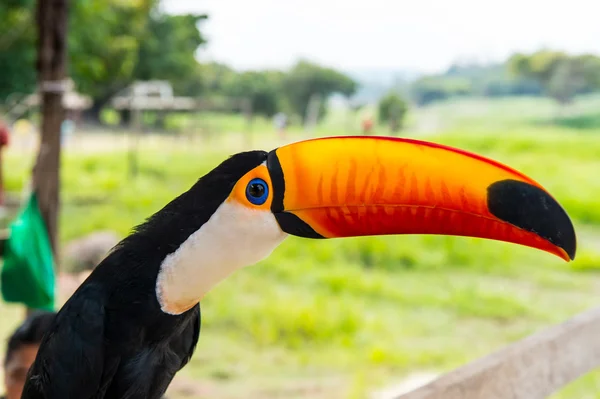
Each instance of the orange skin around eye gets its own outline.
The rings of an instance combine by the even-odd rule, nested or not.
[[[268,170],[265,165],[259,165],[259,166],[250,171],[239,180],[234,187],[227,201],[234,201],[239,204],[252,209],[267,211],[270,211],[273,194],[273,190]],[[254,204],[247,199],[246,192],[247,186],[250,181],[257,178],[264,180],[268,187],[268,195],[265,203],[258,205]]]

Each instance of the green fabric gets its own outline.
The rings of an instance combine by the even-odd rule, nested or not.
[[[4,255],[4,264],[0,273],[0,284],[3,298],[7,302],[21,303],[29,308],[36,309],[53,310],[55,301],[55,289],[54,260],[46,228],[38,206],[37,197],[33,193],[27,203],[15,220],[9,226],[10,236],[5,244]]]

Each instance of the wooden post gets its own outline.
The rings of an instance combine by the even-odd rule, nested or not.
[[[318,122],[320,108],[321,106],[321,94],[315,93],[311,95],[309,102],[307,106],[306,115],[305,126],[305,130],[312,134]]]
[[[53,252],[58,265],[58,237],[59,189],[60,184],[59,177],[61,141],[60,142],[61,127],[64,117],[64,110],[62,104],[63,92],[67,89],[66,80],[67,28],[68,0],[37,0],[38,47],[38,57],[37,62],[39,90],[41,99],[41,138],[39,151],[33,173],[33,187],[38,197],[40,210],[46,224]]]
[[[129,178],[134,179],[137,177],[139,169],[139,146],[141,130],[141,119],[142,117],[141,112],[134,100],[130,112],[129,152],[128,156],[129,162]]]

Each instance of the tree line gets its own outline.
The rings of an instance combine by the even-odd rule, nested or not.
[[[209,16],[196,14],[172,15],[162,12],[160,0],[81,0],[71,2],[68,36],[69,75],[74,81],[78,91],[91,97],[94,101],[89,116],[95,119],[113,96],[137,80],[168,80],[173,86],[176,95],[212,99],[217,103],[233,98],[249,98],[254,113],[269,117],[280,111],[305,119],[308,105],[315,96],[321,99],[318,116],[326,114],[326,98],[333,93],[340,93],[349,98],[357,91],[358,83],[345,73],[303,59],[287,70],[237,71],[221,63],[199,63],[195,55],[208,43],[202,32],[203,23]],[[380,120],[395,126],[406,112],[405,98],[420,106],[460,96],[479,96],[492,97],[525,95],[548,96],[563,104],[567,104],[578,95],[598,90],[600,86],[600,58],[594,55],[571,55],[563,52],[544,50],[529,54],[515,54],[505,62],[491,65],[455,64],[442,74],[423,76],[414,81],[393,88],[379,100]],[[35,6],[35,0],[5,0],[0,3],[0,104],[14,93],[28,94],[34,92],[36,85]]]
[[[578,95],[598,91],[600,87],[600,58],[594,54],[573,55],[563,52],[548,50],[542,50],[527,54],[518,53],[511,56],[506,62],[488,65],[472,64],[455,64],[442,74],[423,76],[413,82],[405,89],[416,104],[421,105],[456,97],[467,96],[499,97],[512,96],[547,96],[562,104],[568,104]]]
[[[350,96],[356,91],[357,83],[350,77],[336,70],[302,60],[287,71],[264,70],[239,72],[219,63],[199,63],[195,55],[208,42],[202,32],[202,24],[209,16],[196,14],[172,15],[162,12],[159,0],[102,0],[80,0],[71,2],[68,32],[68,59],[69,76],[74,80],[77,91],[94,99],[90,116],[96,118],[113,96],[137,80],[167,80],[172,84],[176,95],[220,99],[233,97],[250,99],[254,113],[269,116],[281,111],[304,117],[307,105],[313,95],[318,95],[324,99],[334,92]],[[4,102],[13,93],[29,94],[35,91],[36,77],[35,15],[35,0],[7,0],[0,3],[0,102]],[[321,101],[319,116],[325,113],[325,101]]]

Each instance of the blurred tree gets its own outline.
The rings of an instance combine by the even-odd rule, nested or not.
[[[206,42],[198,28],[199,23],[208,17],[204,15],[178,15],[158,14],[151,17],[146,27],[146,31],[140,43],[138,58],[133,74],[135,79],[146,80],[157,79],[170,81],[176,93],[188,93],[188,84],[193,81],[196,76],[198,63],[195,57],[196,50]]]
[[[198,29],[199,22],[206,19],[206,15],[167,15],[159,10],[159,0],[105,0],[101,1],[80,0],[72,2],[69,23],[68,49],[69,53],[69,74],[74,80],[79,91],[92,97],[94,101],[90,115],[97,119],[101,109],[112,96],[136,80],[163,79],[171,81],[176,92],[186,94],[193,90],[199,73],[195,52],[205,41]],[[1,0],[0,5],[0,101],[5,101],[7,96],[14,92],[28,94],[35,90],[35,32],[31,28],[35,14],[35,0]]]
[[[283,105],[281,85],[285,74],[280,71],[273,70],[237,72],[225,64],[214,62],[195,64],[195,71],[193,77],[187,80],[183,93],[190,96],[201,96],[206,99],[210,99],[213,104],[227,104],[227,98],[243,99],[250,99],[253,113],[269,117],[280,111]],[[241,112],[241,108],[235,107],[234,112]]]
[[[509,72],[504,63],[483,64],[475,63],[455,63],[449,67],[445,73],[436,75],[425,75],[411,84],[408,92],[412,100],[419,105],[426,105],[433,102],[461,96],[477,96],[494,97],[522,95],[542,95],[542,85],[536,80],[528,76],[514,75]]]
[[[479,90],[480,94],[486,97],[524,96],[538,96],[543,94],[541,86],[538,82],[533,79],[525,78],[521,78],[502,75],[497,76],[492,76],[483,83]]]
[[[35,46],[36,32],[32,28],[35,18],[35,0],[1,0],[0,5],[0,102],[5,102],[12,93],[30,94],[35,88],[36,80],[36,72],[35,68],[36,52]]]
[[[426,105],[433,102],[447,99],[453,97],[464,96],[472,94],[472,83],[468,78],[460,77],[434,76],[425,76],[415,81],[410,87],[411,96],[418,105]]]
[[[98,119],[99,112],[111,97],[136,80],[169,80],[173,85],[176,92],[185,94],[189,91],[188,84],[194,81],[197,75],[197,62],[195,58],[195,52],[205,41],[198,28],[199,22],[206,19],[206,15],[167,15],[158,10],[158,0],[138,0],[125,2],[121,0],[113,0],[99,1],[83,0],[74,3],[69,39],[71,66],[71,73],[80,91],[91,96],[95,100],[91,115]]]
[[[586,82],[581,69],[581,65],[577,64],[573,59],[566,59],[561,62],[557,63],[545,85],[546,86],[547,94],[561,104],[569,104],[579,91],[584,90],[586,86]]]
[[[513,76],[508,72],[504,63],[481,64],[472,62],[470,63],[456,63],[451,66],[443,76],[453,78],[462,78],[468,80],[470,84],[470,94],[483,96],[494,97],[512,95],[541,95],[541,88],[539,83],[532,79],[518,76]]]
[[[313,95],[317,95],[324,99],[334,93],[340,93],[347,97],[355,93],[357,88],[357,84],[354,80],[340,72],[305,61],[299,61],[284,78],[282,86],[289,106],[292,111],[304,118],[306,117],[306,111],[310,100]],[[320,117],[324,116],[326,108],[325,101],[321,101],[319,113]]]
[[[237,73],[227,65],[215,62],[198,64],[196,68],[197,78],[194,87],[188,87],[192,91],[190,95],[225,93],[231,90],[231,88],[236,78]]]
[[[546,94],[561,104],[568,104],[578,94],[595,90],[600,87],[600,59],[592,55],[571,56],[562,52],[543,50],[528,55],[524,54],[516,54],[509,59],[508,64],[510,71],[518,76],[534,79],[542,85]]]
[[[594,91],[600,89],[600,57],[590,54],[586,54],[575,57],[576,63],[580,66],[582,75],[587,85],[584,91]]]
[[[76,83],[79,91],[92,97],[94,102],[91,112],[92,117],[98,118],[100,110],[114,94],[126,87],[133,81],[135,68],[138,61],[141,41],[148,39],[144,36],[149,19],[150,12],[156,4],[156,0],[136,0],[127,2],[120,0],[106,0],[102,1],[82,0],[73,2],[71,11],[69,39],[70,74]]]
[[[380,99],[378,107],[378,115],[381,123],[388,123],[391,131],[395,133],[401,129],[407,109],[407,104],[396,92],[390,92]]]
[[[283,73],[278,71],[248,71],[236,75],[226,89],[227,94],[240,98],[245,97],[250,99],[253,114],[254,113],[270,117],[277,113],[281,108],[281,83],[283,79]]]

